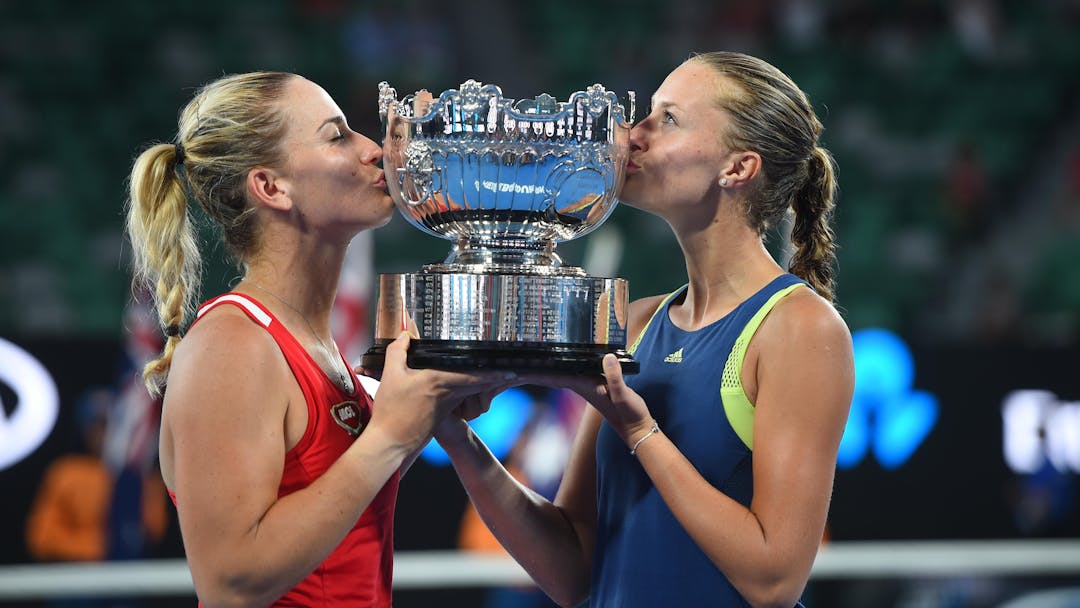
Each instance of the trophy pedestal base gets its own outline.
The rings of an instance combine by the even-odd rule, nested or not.
[[[528,343],[510,344],[503,342],[488,342],[414,339],[410,341],[407,363],[411,368],[431,368],[460,371],[493,370],[580,375],[602,375],[602,360],[605,354],[612,353],[619,359],[623,374],[636,374],[639,370],[639,363],[632,359],[623,349],[614,350],[608,345],[560,345],[549,343]],[[383,367],[386,348],[392,340],[379,340],[362,356],[361,365],[366,368],[379,369]]]
[[[386,347],[405,330],[416,336],[410,343],[408,361],[410,367],[464,370],[491,369],[598,375],[602,372],[602,357],[609,352],[619,357],[625,374],[637,373],[639,366],[626,351],[626,317],[628,294],[626,280],[572,275],[488,274],[457,272],[430,271],[418,273],[381,274],[374,345],[362,358],[363,367],[380,368]]]

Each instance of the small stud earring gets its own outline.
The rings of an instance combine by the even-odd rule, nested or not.
[[[728,184],[728,179],[726,178],[721,178],[720,183],[721,186],[727,186]]]

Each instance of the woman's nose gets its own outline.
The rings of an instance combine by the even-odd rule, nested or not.
[[[372,165],[380,163],[383,154],[382,147],[367,137],[364,137],[362,141],[361,159],[363,163]]]
[[[633,151],[643,151],[648,149],[645,121],[642,121],[635,125],[630,132],[629,139],[630,149]]]

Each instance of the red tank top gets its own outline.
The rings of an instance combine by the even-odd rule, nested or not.
[[[308,410],[308,424],[300,442],[286,453],[279,491],[279,498],[306,487],[330,467],[350,445],[370,420],[373,402],[349,366],[355,394],[349,394],[329,378],[285,327],[262,305],[247,295],[228,292],[200,306],[196,320],[216,306],[224,304],[236,305],[254,321],[266,328],[279,346],[305,397]],[[278,607],[321,606],[378,608],[391,606],[393,521],[400,474],[396,473],[380,491],[339,545],[316,569],[272,606]]]

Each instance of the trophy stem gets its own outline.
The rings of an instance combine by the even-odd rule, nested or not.
[[[496,272],[503,269],[517,273],[547,275],[585,276],[582,269],[564,264],[561,258],[555,251],[556,244],[552,239],[542,240],[517,237],[473,235],[459,237],[445,260],[440,264],[427,265],[425,271],[448,272],[468,272],[473,269],[486,272]]]

